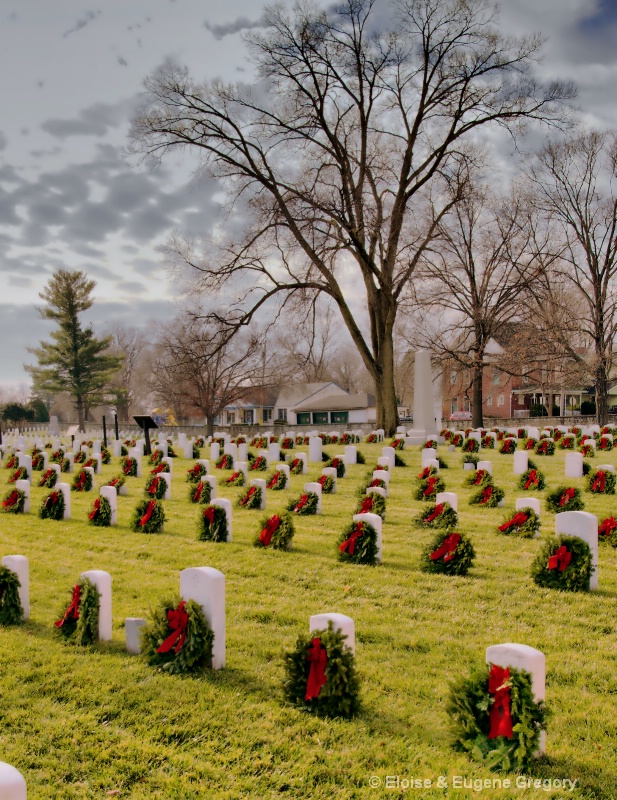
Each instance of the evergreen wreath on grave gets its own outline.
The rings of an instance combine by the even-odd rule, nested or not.
[[[162,532],[163,526],[166,520],[163,504],[157,499],[144,499],[138,503],[133,513],[129,526],[132,531],[145,533],[149,534]]]
[[[366,437],[365,442],[368,443],[375,443],[379,441],[379,436],[375,433],[371,433]]]
[[[389,472],[389,464],[378,464],[374,466],[373,471],[382,471]],[[369,478],[372,474],[370,471],[368,475]]]
[[[200,449],[195,442],[192,445],[192,458],[194,459],[198,459],[200,455]]]
[[[294,449],[294,442],[292,438],[290,437],[286,437],[282,440],[281,445],[281,449],[289,450]]]
[[[546,500],[548,510],[556,513],[560,513],[564,511],[583,510],[584,503],[580,489],[573,487],[560,486],[551,493],[547,495]]]
[[[120,488],[125,485],[126,480],[124,475],[118,475],[108,481],[106,485],[116,488],[117,492],[119,493]]]
[[[98,472],[98,462],[95,458],[90,458],[83,464],[84,468],[87,467],[92,468],[95,474]]]
[[[520,439],[527,439],[528,435],[528,433],[527,429],[522,428],[518,428],[517,433],[517,438]]]
[[[250,465],[249,469],[253,471],[266,471],[268,467],[267,459],[263,456],[258,456]]]
[[[224,447],[226,442],[224,437],[212,437],[211,442],[211,443],[215,443],[219,445],[220,449]]]
[[[222,469],[227,470],[233,468],[233,457],[229,454],[223,454],[216,463],[215,466],[216,469]]]
[[[598,541],[603,542],[610,543],[613,547],[617,547],[617,519],[612,516],[604,519],[600,524],[598,530]]]
[[[198,436],[195,441],[195,446],[199,448],[204,448],[205,446],[205,438],[202,436]],[[237,444],[239,439],[241,439],[245,441],[244,437],[237,437],[236,442]]]
[[[544,474],[536,468],[528,468],[520,477],[518,487],[523,490],[528,491],[539,491],[544,489],[546,485]]]
[[[465,454],[463,457],[463,464],[473,464],[475,468],[480,460],[478,456],[471,454]]]
[[[541,732],[546,729],[547,711],[543,701],[535,702],[532,690],[532,677],[530,673],[510,667],[504,668],[493,665],[486,665],[481,668],[474,668],[470,676],[460,678],[452,684],[446,709],[451,721],[454,749],[467,753],[476,761],[493,770],[522,771],[529,769],[535,761],[535,754],[538,750]]]
[[[207,481],[201,481],[196,485],[191,484],[188,495],[190,503],[209,504],[211,499],[211,484]]]
[[[374,487],[386,489],[387,492],[387,485],[386,481],[379,478],[370,478],[369,482],[366,488],[374,488]],[[360,494],[364,494],[365,489],[360,489]]]
[[[523,508],[515,512],[514,516],[509,518],[498,527],[498,531],[507,535],[517,535],[523,538],[534,538],[540,527],[540,517],[530,508]]]
[[[137,460],[132,457],[127,456],[121,458],[120,462],[123,475],[133,477],[137,477]]]
[[[8,479],[8,483],[15,483],[19,480],[28,480],[28,470],[24,467],[18,467],[12,474]]]
[[[405,448],[405,438],[394,438],[389,446],[398,451],[403,451]]]
[[[24,618],[24,614],[19,595],[19,589],[21,585],[18,575],[11,570],[4,566],[0,565],[0,627],[20,624]]]
[[[111,463],[111,453],[109,449],[103,446],[102,448],[101,446],[101,460],[102,464],[106,465],[110,463]]]
[[[469,538],[464,534],[446,530],[438,532],[424,549],[420,557],[420,568],[422,572],[465,576],[473,564],[475,557],[475,551]]]
[[[164,599],[151,613],[151,620],[141,628],[140,635],[142,653],[150,665],[170,674],[182,674],[194,672],[211,667],[214,635],[207,622],[202,609],[194,600],[184,601],[177,597],[172,599]]]
[[[298,445],[303,445],[304,443],[304,437],[300,436],[296,436],[295,439],[295,444]]]
[[[163,473],[170,473],[171,469],[170,465],[166,462],[162,462],[151,470],[150,471],[150,475],[159,475]]]
[[[136,445],[136,440],[134,439],[126,438],[123,443],[128,447],[135,447]]]
[[[559,442],[561,447],[563,448],[563,439],[564,435],[562,431],[558,429],[556,429],[553,434],[553,438],[555,442]]]
[[[403,458],[399,456],[398,452],[395,452],[394,456],[395,466],[396,467],[405,467],[408,465],[407,464]]]
[[[335,457],[330,459],[329,459],[325,466],[328,468],[332,468],[336,469],[337,474],[337,478],[341,478],[345,477],[346,471],[346,466],[342,458]]]
[[[44,464],[44,459],[40,450],[32,457],[32,467],[33,471],[42,471]]]
[[[438,474],[438,470],[433,466],[427,466],[422,469],[420,473],[417,474],[417,479],[420,481],[426,480],[429,478]]]
[[[598,449],[605,451],[611,451],[613,448],[613,441],[605,436],[601,436],[599,440],[598,445]]]
[[[576,536],[559,535],[548,537],[544,542],[540,551],[532,564],[531,573],[534,582],[541,587],[569,591],[588,591],[590,579],[593,571],[591,551],[588,544],[582,539]]]
[[[486,486],[471,496],[469,501],[470,505],[480,505],[486,508],[496,508],[504,498],[505,495],[502,489],[491,484]]]
[[[25,500],[26,496],[24,491],[14,488],[12,488],[6,495],[2,502],[2,511],[8,513],[23,513],[25,505]]]
[[[50,463],[56,463],[61,464],[65,457],[64,450],[60,449],[54,451],[49,459]]]
[[[248,509],[258,509],[261,507],[262,495],[262,488],[255,486],[250,486],[245,493],[238,496],[237,503],[237,507]]]
[[[160,449],[154,449],[151,453],[148,459],[148,464],[155,466],[159,464],[164,456],[163,455],[163,451]]]
[[[107,498],[103,497],[97,497],[94,501],[91,509],[88,515],[89,524],[99,527],[109,527],[111,524],[112,511],[111,506]]]
[[[167,484],[164,478],[159,475],[149,476],[146,482],[144,490],[144,493],[151,498],[155,498],[158,500],[164,499],[167,489]]]
[[[18,459],[16,455],[13,455],[6,461],[4,465],[5,469],[15,469],[18,465]]]
[[[302,474],[304,465],[303,459],[299,458],[295,458],[292,462],[290,466],[290,474],[297,475]]]
[[[258,449],[262,449],[268,446],[268,442],[266,436],[255,436],[251,441],[251,446]]]
[[[593,467],[592,466],[588,461],[583,461],[582,469],[583,475],[583,476],[587,476],[591,471]]]
[[[432,476],[425,480],[420,481],[415,494],[415,499],[421,501],[435,501],[436,494],[445,490],[445,482],[438,476]]]
[[[167,457],[172,458],[177,458],[177,454],[172,445],[172,444],[170,440],[168,440],[168,453]]]
[[[588,483],[587,490],[593,493],[604,494],[615,494],[616,478],[615,473],[608,470],[598,469],[588,474]]]
[[[550,456],[554,455],[555,451],[555,442],[549,439],[541,439],[536,445],[534,451],[537,455],[546,456]]]
[[[495,449],[495,441],[493,437],[487,435],[482,438],[481,445],[483,449]]]
[[[85,469],[81,469],[75,476],[71,489],[73,491],[84,492],[92,490],[93,483],[92,474]]]
[[[467,453],[477,453],[480,449],[480,443],[474,438],[466,438],[463,444],[463,451]]]
[[[444,438],[449,442],[453,437],[453,433],[450,429],[446,428],[442,428],[440,432],[440,436]]]
[[[126,447],[127,446],[121,445],[120,450],[120,456],[123,457],[127,457],[129,452],[128,448]]]
[[[270,517],[264,517],[261,521],[259,527],[259,532],[256,536],[254,542],[254,546],[263,548],[271,546],[274,549],[285,550],[289,549],[295,532],[294,530],[293,519],[290,513],[285,512],[280,515],[276,514]]]
[[[359,502],[354,514],[369,513],[374,513],[379,515],[385,521],[386,509],[386,501],[384,497],[377,493],[371,493],[367,495],[363,495],[359,498]]]
[[[70,458],[64,458],[60,463],[61,472],[63,473],[67,473],[70,471],[71,467],[71,463],[69,459]]]
[[[342,530],[337,542],[337,555],[339,561],[349,563],[375,565],[378,550],[377,543],[377,532],[374,527],[365,521],[353,521]]]
[[[559,445],[560,449],[567,450],[574,450],[576,446],[576,437],[568,435],[563,435],[559,441]]]
[[[79,451],[74,454],[74,463],[77,464],[81,464],[85,463],[87,457],[85,452],[83,451]]]
[[[438,441],[434,439],[430,438],[423,443],[419,448],[421,451],[425,449],[437,449],[438,445]]]
[[[533,437],[529,437],[525,439],[525,440],[523,449],[528,451],[535,450],[536,446],[538,443],[538,439],[537,439]]]
[[[333,476],[329,475],[323,475],[318,478],[317,482],[321,485],[322,489],[322,494],[332,494],[335,486],[334,480]]]
[[[39,518],[43,519],[62,520],[64,515],[65,505],[64,495],[62,491],[54,490],[44,498],[39,509]]]
[[[577,436],[577,437],[582,435],[582,428],[579,426],[572,426],[574,427],[570,428],[570,432]]]
[[[202,477],[206,475],[207,473],[206,467],[200,463],[196,463],[191,467],[187,470],[186,477],[186,481],[194,484],[198,483]]]
[[[587,443],[583,442],[579,448],[579,452],[586,458],[593,457],[596,455],[595,447]]]
[[[316,493],[310,492],[304,492],[300,497],[289,502],[287,506],[287,510],[300,515],[314,515],[317,513],[318,503],[318,497]]]
[[[451,439],[450,442],[453,446],[458,447],[462,447],[464,442],[464,437],[460,433],[458,434],[454,434]]]
[[[456,527],[458,523],[458,515],[454,508],[447,502],[442,502],[430,506],[426,509],[422,511],[415,521],[416,526],[424,528],[444,528],[448,529]]]
[[[84,646],[95,643],[98,638],[99,607],[100,599],[96,586],[87,579],[82,577],[75,585],[71,591],[69,606],[62,613],[61,618],[53,624],[61,635],[79,645]]]
[[[492,475],[488,470],[482,469],[477,469],[466,477],[464,479],[464,485],[471,486],[485,486],[492,485],[493,481]]]
[[[499,449],[499,454],[513,454],[517,449],[517,440],[513,438],[509,437],[509,438],[504,439]]]
[[[57,473],[54,469],[48,468],[42,475],[37,485],[39,487],[53,488],[56,485],[58,476],[57,477]]]
[[[355,658],[352,650],[346,643],[346,637],[329,622],[328,629],[299,635],[294,650],[284,654],[285,679],[283,685],[284,696],[287,701],[306,710],[325,717],[352,717],[360,710],[359,679],[355,666]]]
[[[276,470],[267,477],[266,481],[267,481],[266,485],[267,489],[271,489],[276,491],[285,489],[287,485],[287,476],[284,470]]]
[[[245,485],[246,481],[244,472],[240,470],[241,471],[234,471],[230,476],[221,478],[219,481],[219,485],[223,486],[227,486],[240,487]]]
[[[331,458],[327,453],[323,452],[322,451],[322,455],[321,460],[327,464],[331,459]]]
[[[344,433],[341,439],[341,444],[349,445],[350,444],[358,444],[361,440],[359,435],[351,433]]]
[[[198,523],[198,540],[202,541],[223,542],[227,542],[228,534],[227,515],[223,507],[216,505],[209,504],[200,511]]]

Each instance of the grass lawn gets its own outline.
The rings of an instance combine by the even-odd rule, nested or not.
[[[495,531],[522,494],[512,471],[513,457],[483,450],[480,456],[492,460],[495,484],[506,491],[505,509],[485,509],[467,504],[474,489],[463,486],[462,453],[438,449],[450,468],[441,472],[447,490],[459,493],[459,526],[473,541],[478,558],[467,578],[422,574],[418,555],[435,532],[415,529],[411,522],[423,505],[412,498],[421,455],[417,447],[402,454],[409,466],[393,470],[383,535],[383,564],[376,567],[343,565],[336,560],[336,539],[357,505],[356,492],[381,452],[381,445],[362,444],[367,464],[350,467],[336,494],[323,497],[323,516],[298,518],[292,552],[260,550],[252,545],[263,512],[233,509],[233,543],[217,544],[196,541],[197,507],[188,503],[185,471],[192,462],[174,459],[172,500],[164,502],[168,519],[163,535],[132,533],[127,526],[133,509],[142,496],[146,476],[127,479],[128,497],[119,497],[119,524],[115,529],[88,526],[86,514],[97,493],[72,494],[72,519],[64,523],[38,519],[36,513],[46,490],[33,487],[31,515],[0,514],[0,555],[23,554],[30,560],[32,619],[22,626],[0,630],[0,759],[15,766],[26,776],[29,798],[160,798],[164,800],[266,798],[290,797],[317,800],[396,797],[617,798],[617,650],[616,645],[617,549],[600,546],[599,592],[568,594],[537,588],[528,575],[539,542],[500,535]],[[451,749],[445,706],[450,681],[483,661],[486,646],[504,642],[526,643],[546,653],[547,702],[552,711],[547,738],[547,757],[538,763],[531,778],[577,780],[576,789],[453,789],[454,776],[476,779],[517,776],[495,775]],[[163,596],[178,594],[180,569],[209,565],[225,573],[227,594],[227,667],[191,678],[161,674],[125,651],[123,618],[146,616]],[[356,628],[356,664],[362,678],[362,711],[353,721],[318,719],[285,704],[282,698],[282,651],[293,648],[299,632],[307,631],[309,615],[333,610],[354,617]],[[113,577],[113,642],[83,649],[64,643],[53,627],[80,572],[90,569],[107,570]],[[586,486],[585,479],[565,482],[563,450],[552,457],[531,456],[548,477],[542,493],[542,533],[554,531],[554,515],[546,511],[543,498],[560,484]],[[267,513],[277,512],[322,470],[310,463],[308,476],[292,476],[290,490],[267,493]],[[617,513],[617,497],[584,494],[585,509],[603,518]],[[95,489],[120,471],[116,458],[95,479]],[[617,463],[617,451],[591,458],[591,463]],[[409,779],[433,781],[431,788],[404,789]],[[218,488],[219,495],[235,500],[241,489]],[[9,470],[0,470],[0,494],[6,494]],[[335,444],[324,449],[333,456],[344,449]],[[446,776],[447,789],[437,787],[439,776]]]

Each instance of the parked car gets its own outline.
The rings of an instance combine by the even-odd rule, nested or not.
[[[451,421],[472,420],[472,413],[468,411],[458,411],[451,414],[449,418],[450,422]]]

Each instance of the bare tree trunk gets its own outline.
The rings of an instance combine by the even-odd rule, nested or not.
[[[483,356],[477,353],[474,359],[472,379],[472,424],[474,428],[479,428],[483,427],[483,413],[482,409],[483,401],[483,392],[482,388],[483,372]]]
[[[214,424],[215,420],[214,416],[210,416],[206,415],[206,436],[213,436],[214,432]]]
[[[606,425],[608,421],[608,376],[604,359],[600,359],[596,370],[595,377],[596,401],[596,416],[598,425]]]
[[[378,371],[375,377],[376,402],[377,406],[377,428],[383,428],[386,436],[393,436],[399,423],[398,414],[398,406],[395,383],[393,329],[387,326],[380,343],[379,354]]]

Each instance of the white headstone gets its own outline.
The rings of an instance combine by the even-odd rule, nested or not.
[[[232,505],[230,500],[223,498],[213,498],[211,494],[211,505],[219,506],[225,510],[227,521],[227,542],[232,541]]]
[[[248,444],[245,442],[238,444],[238,461],[247,462],[248,460]]]
[[[476,468],[478,470],[483,470],[487,472],[492,475],[492,463],[491,461],[487,461],[481,460],[483,461],[478,461]]]
[[[259,478],[255,478],[250,480],[250,487],[254,486],[261,489],[261,501],[260,510],[264,510],[266,507],[266,480]]]
[[[159,476],[166,484],[166,489],[165,494],[163,499],[167,500],[171,500],[171,492],[172,478],[171,473],[160,473]]]
[[[280,445],[275,442],[270,443],[268,450],[268,456],[269,462],[274,462],[280,460]]]
[[[421,461],[423,470],[427,466],[426,462],[431,461],[437,460],[437,450],[433,448],[423,448],[421,452]]]
[[[317,514],[321,514],[322,508],[322,489],[321,485],[317,482],[309,482],[304,484],[304,493],[312,493],[316,494],[318,498],[317,507]]]
[[[95,471],[94,473],[94,468],[90,467],[85,467],[82,469],[86,472],[90,474],[92,482],[92,486],[90,490],[91,491],[94,485],[94,477]]]
[[[540,500],[538,498],[530,497],[522,497],[516,499],[515,504],[516,512],[526,508],[530,508],[539,516],[541,512]]]
[[[565,473],[566,477],[579,478],[583,476],[583,457],[581,453],[575,452],[567,452],[565,456]]]
[[[102,641],[111,641],[112,637],[112,597],[111,593],[112,579],[110,574],[101,570],[92,570],[81,573],[81,578],[86,578],[95,585],[99,594],[98,640]]]
[[[120,440],[115,440],[112,444],[112,448],[113,456],[116,458],[121,457],[122,443]]]
[[[525,473],[528,469],[528,453],[525,451],[518,451],[514,453],[513,469],[514,475],[521,475]]]
[[[227,454],[231,455],[234,462],[237,458],[237,446],[233,443],[227,443],[224,447],[223,454]]]
[[[140,636],[141,628],[146,624],[146,620],[141,618],[125,618],[125,628],[126,648],[129,653],[138,654],[141,652],[141,645]]]
[[[220,456],[220,446],[218,442],[212,442],[210,445],[210,460],[214,462],[218,461]]]
[[[352,465],[357,463],[357,447],[353,445],[346,445],[344,449],[345,450],[344,461],[345,465]]]
[[[215,499],[217,495],[216,490],[216,477],[209,475],[201,477],[200,482],[207,482],[210,486],[210,499],[211,501]]]
[[[387,446],[382,448],[382,457],[390,459],[390,466],[393,470],[395,466],[395,450],[391,447]]]
[[[385,499],[387,496],[387,490],[382,487],[376,487],[367,487],[365,491],[365,495],[375,494],[379,494],[381,496]]]
[[[290,476],[290,466],[286,463],[279,463],[275,465],[275,470],[278,471],[284,472],[286,476],[286,486],[289,486]]]
[[[64,510],[63,519],[70,519],[71,515],[71,486],[67,483],[58,483],[55,487],[55,491],[61,491],[63,495],[64,499]]]
[[[20,601],[24,614],[25,620],[30,618],[29,576],[29,566],[28,559],[22,555],[9,555],[3,557],[1,562],[3,566],[10,570],[17,575],[21,585],[18,591]],[[0,785],[0,798],[3,797],[1,789],[1,782]]]
[[[15,481],[15,489],[25,492],[23,513],[29,513],[31,504],[30,495],[31,485],[29,481],[24,479]]]
[[[0,797],[3,800],[27,800],[27,788],[25,780],[21,773],[9,764],[0,761]]]
[[[303,465],[303,468],[301,474],[305,475],[306,474],[308,473],[307,458],[307,457],[306,453],[297,453],[294,458],[294,460],[297,458],[301,460]]]
[[[167,464],[169,467],[169,472],[172,476],[173,474],[173,458],[167,457],[165,457],[161,459],[161,464]]]
[[[311,615],[309,622],[309,632],[324,630],[328,630],[328,624],[332,622],[334,631],[340,631],[346,639],[347,646],[355,653],[355,629],[354,620],[348,616],[338,613],[321,613],[323,614]]]
[[[186,441],[181,445],[183,453],[183,457],[189,460],[193,458],[193,445],[192,441]]]
[[[458,511],[458,497],[456,493],[450,492],[441,492],[436,494],[436,498],[435,500],[436,504],[444,503],[448,503],[455,511]]]
[[[29,454],[23,453],[18,454],[18,465],[20,468],[23,467],[27,470],[28,480],[32,480],[32,458]]]
[[[106,485],[108,486],[101,486],[98,493],[109,502],[111,510],[111,517],[110,524],[114,527],[117,523],[117,495],[118,495],[116,487]]]
[[[313,463],[322,461],[322,442],[321,438],[317,437],[311,437],[309,440],[309,462]]]
[[[607,471],[615,473],[615,468],[616,467],[611,464],[599,464],[595,469],[600,470]]]
[[[391,473],[386,470],[374,470],[372,474],[372,479],[378,479],[383,480],[389,489],[389,485],[391,477]]]
[[[596,516],[590,513],[582,511],[568,511],[556,514],[555,527],[555,531],[557,535],[561,534],[571,536],[576,536],[584,540],[588,545],[591,551],[593,572],[590,578],[589,588],[593,591],[598,589],[598,520]]]
[[[225,666],[226,646],[225,595],[225,577],[219,570],[209,567],[185,568],[180,574],[180,594],[185,601],[193,600],[201,606],[205,617],[214,635],[212,662],[212,669],[220,669]]]
[[[352,520],[354,522],[365,522],[371,525],[376,530],[377,536],[377,542],[376,540],[377,547],[376,560],[381,563],[382,559],[382,530],[383,522],[381,516],[373,513],[362,513],[353,515]]]
[[[327,467],[322,469],[322,475],[332,477],[333,481],[333,487],[332,492],[333,494],[337,493],[337,472],[336,468],[332,467]]]
[[[137,470],[136,474],[137,478],[142,476],[142,451],[137,447],[129,449],[128,454],[129,457],[135,459],[136,463]]]
[[[207,475],[210,471],[210,464],[209,460],[202,459],[198,459],[196,463],[202,465],[205,469]]]

